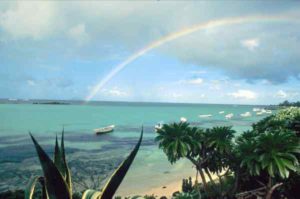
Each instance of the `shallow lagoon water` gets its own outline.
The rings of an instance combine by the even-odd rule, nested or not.
[[[56,134],[60,135],[61,130],[64,126],[65,132],[67,159],[74,174],[75,190],[79,191],[86,188],[97,188],[105,183],[108,177],[134,146],[138,138],[142,124],[144,128],[144,139],[140,150],[131,168],[118,191],[118,194],[126,195],[143,193],[149,189],[165,185],[195,174],[191,164],[186,161],[180,161],[172,166],[154,141],[155,136],[154,125],[161,121],[167,122],[179,121],[179,117],[186,117],[193,126],[208,127],[219,125],[233,126],[237,133],[250,129],[252,123],[261,119],[266,115],[256,116],[252,109],[258,106],[234,105],[181,104],[141,103],[96,103],[92,105],[81,105],[77,104],[65,105],[10,104],[0,104],[0,171],[1,178],[0,191],[4,191],[9,189],[24,188],[28,179],[32,175],[38,175],[41,171],[28,132],[32,133],[49,154],[53,154],[53,146]],[[94,136],[93,129],[112,124],[117,126],[113,133],[100,136]],[[251,117],[244,118],[239,115],[248,111],[252,113]],[[233,113],[234,117],[227,121],[224,116],[229,113]],[[199,115],[205,115],[212,114],[211,118],[200,118]],[[224,114],[218,113],[225,110]]]

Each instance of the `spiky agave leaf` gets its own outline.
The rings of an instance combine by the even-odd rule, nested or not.
[[[61,150],[58,145],[58,143],[57,134],[56,136],[55,148],[54,155],[54,163],[57,168],[60,172],[63,177],[65,178],[66,176],[66,170],[64,164],[62,155]]]
[[[25,189],[24,198],[27,199],[32,199],[37,183],[41,183],[41,184],[43,188],[42,187],[43,192],[42,195],[45,195],[44,190],[45,192],[45,186],[43,182],[42,184],[41,181],[45,178],[41,176],[35,176],[31,178],[27,185]]]
[[[82,196],[82,199],[99,199],[101,197],[102,193],[102,192],[94,190],[89,189],[85,191]]]
[[[71,174],[70,170],[66,161],[65,155],[64,140],[64,128],[63,128],[61,140],[61,155],[63,163],[64,170],[65,174],[65,180],[69,188],[70,193],[72,193],[72,189]]]
[[[121,183],[130,167],[138,151],[142,141],[143,135],[143,128],[142,128],[140,137],[138,142],[135,147],[130,154],[122,163],[114,173],[103,189],[101,199],[111,199],[115,193],[117,189]]]
[[[125,159],[115,171],[101,192],[89,189],[84,192],[82,199],[112,199],[113,196],[121,183],[133,161],[138,151],[142,141],[143,135],[143,127],[141,133],[141,134],[138,142],[135,147],[131,152],[129,156]]]
[[[45,179],[45,183],[49,199],[72,199],[71,194],[68,188],[68,186],[63,177],[53,162],[42,148],[35,139],[30,133],[31,138],[34,144],[41,164]]]

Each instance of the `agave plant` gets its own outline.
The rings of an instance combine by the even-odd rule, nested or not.
[[[25,199],[32,199],[37,183],[40,183],[42,187],[42,199],[72,199],[72,186],[70,169],[68,167],[65,156],[64,141],[64,130],[62,133],[60,148],[59,146],[57,136],[56,138],[54,156],[54,162],[51,159],[42,148],[31,134],[30,135],[36,149],[43,172],[44,176],[37,176],[32,178],[29,182],[25,190]],[[143,133],[142,129],[139,140],[135,147],[128,156],[120,165],[115,171],[108,181],[104,188],[100,191],[88,189],[82,194],[82,199],[111,199],[124,178],[138,151],[142,141]]]

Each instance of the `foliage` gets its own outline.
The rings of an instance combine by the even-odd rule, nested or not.
[[[192,191],[193,189],[192,179],[190,176],[189,179],[183,179],[182,182],[182,192],[183,192],[187,193]]]
[[[159,142],[159,148],[162,148],[165,153],[166,153],[168,158],[171,163],[174,163],[181,158],[186,157],[190,151],[192,147],[193,139],[189,132],[191,130],[188,123],[184,122],[179,122],[181,123],[173,123],[169,125],[165,124],[164,124],[162,128],[157,131],[158,135],[155,140]]]
[[[59,148],[57,138],[56,136],[54,158],[53,162],[46,153],[31,134],[30,135],[34,144],[43,170],[44,176],[33,177],[30,181],[25,191],[25,199],[32,199],[36,184],[40,183],[42,187],[42,198],[57,199],[72,199],[72,189],[71,176],[70,171],[66,162],[65,156],[64,141],[64,130],[62,133],[61,144]],[[135,147],[130,154],[122,163],[114,173],[110,179],[102,190],[102,191],[91,190],[87,190],[82,194],[82,199],[89,199],[93,198],[102,199],[107,199],[112,198],[117,189],[121,183],[134,159],[139,149],[142,140],[143,134],[143,130],[142,130],[140,138],[138,142]]]
[[[235,131],[230,127],[216,127],[205,129],[189,126],[187,122],[173,123],[169,125],[165,124],[158,132],[156,139],[159,143],[159,147],[163,150],[172,164],[181,158],[185,158],[191,161],[195,166],[200,175],[202,181],[201,190],[205,192],[200,195],[209,198],[218,198],[231,197],[238,191],[246,191],[242,189],[249,186],[254,188],[266,185],[269,197],[278,186],[278,190],[292,190],[299,178],[299,164],[300,148],[299,139],[294,131],[300,132],[293,124],[300,124],[300,108],[291,107],[286,109],[281,110],[276,114],[269,116],[254,124],[252,130],[247,131],[237,137],[234,137]],[[187,193],[187,181],[183,180],[183,194]],[[215,173],[218,177],[218,181],[212,179],[209,173]],[[208,175],[209,181],[208,183],[206,177],[204,173]],[[289,176],[293,176],[293,181],[290,180]],[[284,186],[280,187],[283,182]]]
[[[257,132],[258,133],[262,133],[266,131],[269,131],[281,129],[289,129],[296,130],[293,128],[293,124],[300,121],[300,108],[292,107],[291,107],[284,109],[280,110],[277,114],[273,115],[270,116],[263,119],[255,124],[253,124],[253,130]]]
[[[294,102],[290,102],[286,100],[284,101],[283,102],[279,104],[279,106],[290,107],[291,106],[296,107],[300,107],[300,101]]]
[[[199,197],[199,195],[197,191],[195,190],[191,190],[193,191],[186,193],[188,192],[182,192],[174,194],[175,195],[171,198],[174,199],[198,199]]]
[[[299,164],[295,154],[300,153],[300,147],[296,137],[294,133],[290,131],[276,131],[274,132],[266,132],[261,134],[256,137],[245,142],[241,142],[239,146],[241,152],[244,157],[241,163],[242,168],[244,166],[247,168],[251,175],[260,175],[261,171],[264,170],[273,178],[276,174],[282,178],[288,178],[291,170],[295,172]]]

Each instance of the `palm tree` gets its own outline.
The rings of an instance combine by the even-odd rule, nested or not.
[[[259,135],[248,140],[244,140],[239,143],[239,147],[241,154],[243,158],[241,164],[241,166],[247,169],[251,175],[259,175],[263,172],[267,173],[268,177],[268,181],[267,188],[268,191],[266,199],[270,199],[272,194],[272,193],[277,187],[282,185],[282,183],[273,183],[273,181],[276,176],[284,179],[289,177],[290,171],[296,171],[299,164],[296,155],[300,153],[300,148],[299,141],[295,134],[288,130],[279,130],[276,131],[261,133]]]
[[[203,130],[195,127],[191,128],[187,122],[179,122],[181,123],[164,124],[162,128],[157,131],[158,136],[154,139],[159,143],[159,148],[161,148],[167,156],[169,161],[173,164],[178,160],[182,158],[186,158],[191,161],[199,172],[202,181],[205,189],[206,193],[208,193],[208,187],[203,170],[202,166],[206,160],[202,155],[206,156],[206,152],[203,143]]]
[[[218,127],[214,127],[208,131],[207,135],[208,137],[207,143],[209,147],[212,147],[213,149],[221,154],[227,154],[231,153],[233,142],[232,144],[232,140],[234,137],[235,131],[229,126],[222,126]]]
[[[181,158],[186,157],[191,150],[192,146],[193,140],[189,133],[190,129],[189,124],[185,122],[182,122],[178,123],[173,123],[169,125],[165,124],[164,124],[162,128],[158,130],[157,131],[158,136],[154,139],[159,142],[159,148],[163,149],[163,150],[167,156],[169,161],[173,164],[174,163]]]
[[[230,163],[234,158],[233,153],[232,155],[233,144],[233,140],[235,132],[232,128],[232,127],[225,126],[222,126],[218,127],[214,127],[211,129],[207,129],[206,133],[205,134],[206,139],[206,143],[205,143],[208,148],[209,153],[206,168],[205,166],[205,171],[209,177],[212,183],[213,181],[210,175],[210,172],[214,173],[218,176],[220,184],[220,190],[221,194],[225,194],[223,188],[223,181],[222,177],[226,176],[229,172],[230,170],[230,166],[229,168]],[[221,175],[222,171],[223,172],[225,173]],[[227,169],[226,173],[224,170]]]

